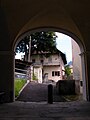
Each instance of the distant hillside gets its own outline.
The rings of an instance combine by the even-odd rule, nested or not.
[[[71,60],[68,64],[69,66],[72,65],[72,61]]]

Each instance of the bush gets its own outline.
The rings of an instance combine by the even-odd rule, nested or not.
[[[33,80],[38,80],[37,76],[34,74],[33,75]]]

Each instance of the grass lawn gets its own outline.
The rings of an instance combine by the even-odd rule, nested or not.
[[[26,80],[22,79],[15,79],[15,96],[16,98],[19,94],[19,92],[25,84],[26,82]]]

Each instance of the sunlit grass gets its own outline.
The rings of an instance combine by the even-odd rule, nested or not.
[[[26,80],[22,79],[15,79],[15,97],[17,97],[18,96],[20,91],[25,84],[26,82]]]

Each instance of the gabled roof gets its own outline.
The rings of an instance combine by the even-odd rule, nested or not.
[[[46,55],[51,54],[56,54],[60,55],[64,63],[64,65],[67,64],[66,55],[57,49],[52,53],[48,51],[44,52],[46,51],[43,52],[43,51],[37,53],[37,52],[32,53],[32,55],[37,55],[37,54],[41,55],[45,55],[48,54]]]
[[[55,52],[60,54],[61,57],[65,65],[66,63],[67,65],[66,54],[63,53],[57,49]]]

